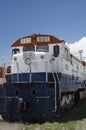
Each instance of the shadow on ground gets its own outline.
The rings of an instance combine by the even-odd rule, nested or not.
[[[52,119],[50,122],[57,122],[62,123],[66,123],[70,121],[73,121],[86,119],[86,99],[84,99],[80,101],[77,103],[77,105],[72,108],[65,111],[60,117]]]

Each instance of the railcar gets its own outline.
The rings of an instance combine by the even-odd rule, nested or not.
[[[33,34],[29,36],[23,37],[19,39],[11,45],[11,59],[10,66],[8,65],[9,63],[4,62],[2,67],[1,68],[0,75],[1,87],[2,85],[0,92],[1,90],[0,101],[0,113],[2,116],[4,120],[11,120],[34,121],[39,121],[48,120],[52,118],[52,117],[59,116],[66,108],[70,108],[71,107],[81,98],[82,98],[86,96],[86,64],[85,62],[80,60],[70,53],[70,49],[69,48],[66,44],[64,40],[61,40],[51,35],[41,34]],[[3,83],[2,81],[3,78]]]

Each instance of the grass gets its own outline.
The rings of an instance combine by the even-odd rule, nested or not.
[[[85,100],[79,102],[75,107],[67,111],[62,115],[59,117],[55,119],[52,119],[51,122],[46,122],[42,124],[36,124],[38,123],[32,124],[26,124],[25,129],[26,130],[86,130],[86,99],[83,99]]]
[[[53,119],[49,122],[41,123],[43,124],[35,123],[29,124],[31,123],[22,124],[24,125],[23,129],[20,130],[86,130],[86,99],[83,99],[85,100],[79,102],[75,107],[69,110],[68,110],[65,112],[59,117],[55,119]],[[1,118],[0,116],[0,123],[2,120],[3,124],[4,122]]]

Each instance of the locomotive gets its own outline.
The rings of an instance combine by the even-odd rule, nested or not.
[[[45,34],[32,34],[32,35],[20,38],[11,45],[11,54],[10,63],[4,61],[2,65],[2,67],[0,67],[0,113],[4,120],[11,120],[11,121],[15,120],[30,121],[28,122],[35,121],[39,121],[48,120],[54,117],[60,116],[63,111],[67,108],[71,108],[74,104],[75,105],[78,100],[85,97],[86,95],[86,62],[79,59],[70,53],[70,49],[69,48],[66,44],[64,40],[59,39],[54,36]]]

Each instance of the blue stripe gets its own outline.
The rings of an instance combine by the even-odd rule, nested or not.
[[[61,87],[65,87],[66,88],[71,87],[69,88],[74,87],[78,84],[76,83],[79,83],[78,78],[73,76],[64,74],[58,73],[58,75],[60,82]],[[32,82],[45,81],[46,83],[46,73],[44,72],[45,73],[40,72],[42,73],[32,73],[31,76],[31,80]],[[18,75],[18,78],[19,82],[29,82],[30,80],[30,74],[26,73],[22,73]],[[8,75],[7,77],[7,82],[17,82],[17,74],[12,74],[14,75],[11,75],[10,79]],[[54,82],[54,79],[52,73],[48,73],[48,82]],[[84,81],[80,82],[81,86],[82,86],[86,85],[86,83],[85,85],[86,81],[82,80]],[[58,78],[57,80],[56,75],[55,73],[54,75],[58,83]]]

